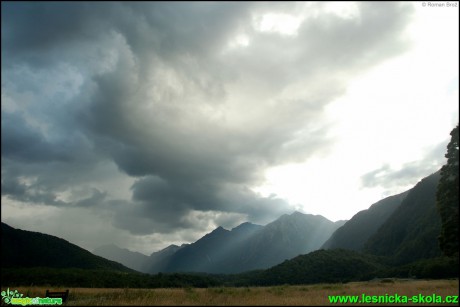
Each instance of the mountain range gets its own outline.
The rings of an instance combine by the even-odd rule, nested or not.
[[[345,221],[332,222],[322,216],[295,212],[290,215],[284,215],[265,226],[258,225],[246,222],[230,230],[219,227],[193,243],[179,247],[174,244],[149,256],[139,257],[138,253],[130,252],[112,245],[96,249],[94,253],[112,260],[120,262],[131,268],[147,273],[168,272],[196,272],[219,273],[237,273],[250,270],[267,268],[298,255],[307,253],[318,249],[338,227],[343,225]]]
[[[403,264],[422,259],[440,256],[441,252],[438,245],[437,237],[440,231],[440,217],[436,210],[436,190],[440,176],[439,171],[423,179],[412,188],[402,193],[382,199],[365,210],[359,212],[347,221],[332,222],[321,216],[295,212],[290,215],[284,215],[266,226],[244,223],[230,230],[219,227],[195,242],[181,247],[171,246],[153,254],[149,257],[144,255],[142,265],[134,259],[138,256],[134,252],[117,258],[122,249],[114,246],[110,251],[95,250],[95,253],[112,260],[118,261],[129,267],[147,273],[176,272],[238,273],[252,270],[269,268],[288,259],[320,249],[346,249],[381,256],[387,256],[396,264]]]
[[[419,272],[425,276],[454,276],[450,269],[458,266],[458,261],[440,259],[441,253],[438,242],[441,224],[439,215],[436,210],[436,191],[440,176],[439,171],[422,180],[406,192],[385,198],[355,215],[348,221],[332,222],[321,216],[296,212],[283,216],[264,226],[246,222],[230,230],[219,227],[191,244],[171,245],[148,256],[112,245],[105,246],[94,250],[96,255],[62,239],[44,234],[16,229],[2,223],[2,251],[1,260],[3,268],[72,268],[107,271],[159,273],[180,273],[189,272],[237,274],[232,283],[237,285],[254,284],[266,285],[279,283],[292,283],[353,280],[377,275],[406,276]],[[205,284],[211,280],[203,275],[194,275]],[[155,284],[166,285],[159,274]],[[185,280],[197,280],[194,276]]]

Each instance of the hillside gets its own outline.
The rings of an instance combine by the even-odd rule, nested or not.
[[[129,272],[135,272],[117,262],[111,261],[95,255],[84,249],[63,239],[54,236],[41,233],[16,229],[2,222],[1,225],[1,264],[2,268],[27,268],[38,267],[61,268],[98,269],[105,270]]]
[[[360,211],[356,214],[340,228],[336,230],[330,238],[325,242],[321,248],[326,249],[330,249],[341,248],[359,251],[363,249],[366,242],[379,228],[387,219],[400,205],[409,192],[408,190],[406,192],[388,197],[372,205],[369,209]]]
[[[440,177],[439,171],[421,180],[415,187],[411,189],[406,197],[401,204],[385,222],[381,226],[376,233],[369,238],[365,245],[364,251],[377,255],[390,256],[396,263],[401,264],[408,263],[416,260],[440,256],[441,252],[439,246],[438,239],[441,229],[441,225],[440,216],[436,207],[436,195],[437,187]]]
[[[338,249],[332,250],[318,250],[305,255],[301,255],[278,265],[263,271],[250,274],[250,284],[255,285],[303,284],[322,283],[326,282],[339,283],[351,281],[355,281],[372,276],[374,272],[381,271],[388,267],[381,258],[375,256],[349,250]]]

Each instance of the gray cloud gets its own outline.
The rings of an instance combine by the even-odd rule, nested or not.
[[[10,101],[2,110],[2,195],[26,202],[40,202],[55,206],[77,206],[111,213],[114,226],[136,234],[167,233],[181,228],[199,232],[213,225],[210,221],[243,221],[247,219],[257,223],[266,223],[293,208],[281,198],[261,196],[249,189],[263,183],[265,170],[269,167],[291,162],[299,162],[327,150],[334,140],[326,136],[331,124],[324,121],[323,107],[345,92],[348,78],[410,47],[402,33],[411,16],[410,6],[398,3],[358,3],[360,19],[346,19],[330,14],[317,18],[307,18],[301,25],[296,36],[283,36],[278,33],[256,31],[253,27],[253,16],[272,10],[293,12],[299,4],[159,2],[151,3],[2,3],[2,62],[7,64],[2,69],[2,95]],[[100,183],[114,178],[134,178],[129,199],[114,198],[115,187],[101,187]],[[249,46],[231,51],[226,45],[241,32],[249,36]],[[55,197],[60,193],[71,193],[72,199],[64,202]],[[22,177],[36,178],[27,187],[17,179]],[[101,165],[108,161],[115,163],[120,173]],[[29,85],[17,86],[15,80],[25,77]],[[67,82],[52,82],[66,77]]]
[[[1,137],[2,157],[11,158],[25,162],[44,162],[56,160],[61,161],[65,161],[69,159],[66,153],[46,141],[41,134],[31,129],[23,120],[20,116],[13,114],[9,114],[2,117],[2,139]]]
[[[400,191],[394,189],[399,189],[401,187],[406,187],[415,185],[420,180],[428,174],[438,171],[446,162],[446,160],[444,156],[447,150],[448,138],[446,140],[433,147],[423,159],[406,163],[398,170],[394,170],[387,164],[383,165],[379,168],[371,171],[365,174],[361,177],[361,181],[362,187],[369,188],[380,186],[388,190],[387,194],[390,195]]]

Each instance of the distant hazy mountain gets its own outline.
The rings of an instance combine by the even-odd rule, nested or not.
[[[159,251],[152,253],[149,258],[148,263],[145,270],[146,273],[157,273],[163,271],[165,267],[169,266],[170,259],[176,252],[190,244],[183,244],[179,246],[173,244]]]
[[[285,215],[265,226],[256,225],[249,223],[244,223],[234,228],[230,231],[219,227],[194,243],[184,247],[165,259],[161,265],[154,265],[150,272],[197,272],[220,273],[236,273],[249,270],[267,268],[290,258],[318,249],[338,227],[342,226],[345,221],[332,222],[322,216],[306,214],[296,212],[290,215]]]
[[[439,213],[436,207],[436,195],[437,187],[440,177],[439,171],[423,179],[413,188],[409,192],[401,204],[381,226],[375,234],[371,236],[365,245],[364,251],[377,255],[388,256],[392,257],[397,263],[406,263],[420,259],[436,257],[441,255],[438,239],[441,229],[441,222]]]
[[[138,252],[134,252],[127,249],[121,248],[113,244],[106,245],[96,248],[93,252],[94,254],[105,258],[111,260],[118,262],[124,265],[129,268],[136,270],[140,272],[145,272],[150,258],[147,256]]]
[[[245,248],[244,254],[246,259],[241,263],[241,271],[256,269],[268,268],[281,262],[301,254],[305,254],[320,248],[322,244],[326,241],[337,228],[343,225],[344,221],[340,221],[335,223],[319,215],[304,214],[296,212],[290,215],[284,215],[273,222],[267,225],[251,238]]]
[[[182,248],[172,255],[164,262],[165,266],[161,268],[156,267],[156,271],[169,272],[197,272],[220,273],[232,273],[237,271],[239,267],[235,267],[238,263],[242,248],[245,246],[247,240],[264,227],[249,223],[245,223],[234,228],[230,231],[220,227],[193,243]]]
[[[4,223],[1,223],[1,268],[24,268],[39,267],[62,268],[99,269],[129,272],[133,272],[132,270],[116,262],[105,259],[99,256],[94,255],[88,251],[63,239],[54,236],[41,233],[16,229]]]
[[[323,249],[330,249],[341,248],[359,251],[363,249],[365,243],[379,228],[400,205],[409,192],[408,190],[406,192],[385,198],[372,205],[369,209],[360,211],[355,215],[341,227],[337,229],[329,239],[322,246]]]

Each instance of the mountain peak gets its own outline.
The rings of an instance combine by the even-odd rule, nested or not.
[[[221,226],[219,226],[211,232],[207,234],[199,240],[206,238],[218,236],[228,232],[230,232],[230,231],[225,229]]]
[[[250,233],[254,232],[263,228],[263,226],[255,224],[249,222],[245,222],[231,229],[231,233],[235,234]]]
[[[176,249],[180,247],[179,246],[174,244],[172,244],[163,249],[163,250],[167,251],[166,250]]]
[[[252,223],[248,222],[244,222],[242,223],[237,226],[231,229],[233,230],[238,228],[247,226],[248,225],[252,225]]]
[[[263,226],[255,224],[249,222],[245,222],[231,229],[231,231],[239,230],[241,229],[256,228],[263,227]]]

